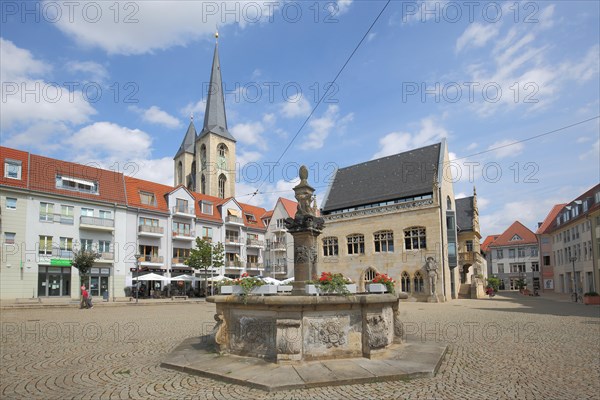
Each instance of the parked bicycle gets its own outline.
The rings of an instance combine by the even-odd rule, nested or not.
[[[581,289],[580,288],[577,292],[573,291],[571,294],[571,299],[574,303],[575,302],[583,303],[583,297],[581,291]]]

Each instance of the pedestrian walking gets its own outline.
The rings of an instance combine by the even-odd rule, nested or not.
[[[86,308],[93,308],[92,301],[91,297],[86,289],[85,285],[82,285],[81,288],[84,306]]]

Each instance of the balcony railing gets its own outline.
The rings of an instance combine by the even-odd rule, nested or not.
[[[114,219],[103,218],[87,216],[81,216],[80,219],[80,225],[84,225],[103,228],[114,228]]]
[[[281,264],[273,264],[269,267],[267,267],[267,271],[270,267],[270,272],[277,274],[278,273],[287,273],[287,264],[285,263]]]
[[[140,259],[141,262],[154,263],[158,264],[162,264],[163,262],[163,256],[159,256],[143,255]]]
[[[464,263],[477,263],[477,262],[481,263],[483,262],[483,258],[480,253],[471,251],[469,252],[463,252],[459,253],[459,261],[461,264]]]
[[[226,261],[225,263],[225,267],[228,268],[241,268],[242,266],[242,262],[240,261]]]
[[[239,217],[230,215],[225,218],[225,222],[228,223],[243,224],[243,219]]]
[[[193,231],[184,232],[178,231],[173,231],[172,233],[174,238],[179,237],[190,238],[194,238],[195,236],[195,232]]]
[[[185,264],[185,261],[190,257],[176,257],[172,258],[172,264]]]
[[[247,262],[246,267],[246,269],[263,269],[263,263],[261,263]]]
[[[238,237],[226,237],[225,239],[225,243],[228,244],[242,244],[242,240]]]
[[[139,225],[138,228],[138,232],[143,233],[162,234],[160,235],[164,234],[164,229],[163,227],[155,226],[143,225]]]
[[[72,259],[73,257],[73,252],[72,250],[58,249],[53,249],[52,253],[52,257],[64,259]]]
[[[39,219],[40,221],[45,222],[49,222],[65,224],[72,225],[74,224],[74,217],[60,214],[40,212]]]
[[[99,259],[105,261],[113,261],[114,259],[114,253],[112,252],[102,252],[98,254],[100,255]]]
[[[261,241],[257,239],[247,239],[246,244],[247,246],[260,247],[264,247],[264,241]]]
[[[180,206],[173,206],[172,209],[172,213],[175,214],[183,214],[194,215],[195,217],[195,211],[194,207]]]
[[[287,243],[285,242],[271,242],[269,248],[269,250],[286,250],[287,248]]]

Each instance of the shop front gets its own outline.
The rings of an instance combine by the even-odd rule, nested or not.
[[[72,267],[71,269],[70,260],[68,266],[55,263],[48,266],[38,266],[38,297],[70,297],[71,293]]]

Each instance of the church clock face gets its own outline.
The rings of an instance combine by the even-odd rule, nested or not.
[[[220,170],[226,170],[227,166],[227,165],[225,157],[219,157],[217,164],[217,165]]]

